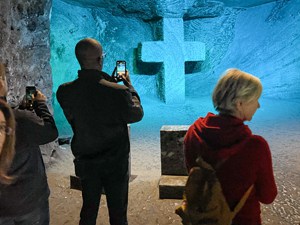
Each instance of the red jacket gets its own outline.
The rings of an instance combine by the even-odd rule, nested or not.
[[[194,122],[188,130],[184,140],[186,165],[189,171],[196,164],[195,159],[200,155],[208,162],[214,165],[223,158],[227,160],[217,169],[217,175],[220,181],[226,199],[231,208],[235,206],[249,187],[254,183],[254,189],[247,200],[244,206],[234,219],[233,225],[256,225],[261,224],[260,209],[260,203],[269,204],[273,202],[277,194],[277,189],[274,178],[271,154],[268,144],[265,139],[260,136],[253,135],[250,129],[240,119],[230,116],[221,116],[208,113],[205,118],[200,118]]]

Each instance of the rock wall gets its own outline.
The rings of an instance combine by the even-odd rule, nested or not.
[[[261,78],[264,88],[264,97],[287,99],[293,98],[299,100],[300,96],[300,79],[298,74],[300,63],[298,54],[300,42],[300,8],[299,0],[283,0],[248,8],[235,7],[227,7],[217,2],[213,3],[206,1],[185,1],[184,5],[179,1],[160,1],[155,11],[152,1],[146,1],[144,5],[138,4],[131,4],[131,1],[109,1],[113,4],[97,5],[101,8],[95,7],[91,4],[98,1],[91,1],[89,6],[84,8],[80,1],[66,0],[54,0],[51,24],[51,43],[52,67],[55,93],[59,84],[75,79],[79,67],[74,56],[74,47],[77,41],[84,37],[93,37],[102,42],[104,50],[107,54],[105,59],[104,70],[109,73],[113,70],[114,62],[119,59],[125,59],[135,87],[141,96],[157,97],[157,76],[163,68],[162,63],[141,63],[137,57],[137,47],[141,42],[158,40],[157,32],[161,16],[172,17],[180,16],[175,13],[177,7],[179,13],[184,19],[184,37],[186,41],[194,41],[203,42],[206,47],[206,57],[204,62],[185,62],[186,96],[210,96],[213,88],[222,72],[227,68],[236,67],[251,73]],[[68,133],[70,130],[58,105],[55,101],[55,113],[59,126],[64,126],[62,133]]]
[[[33,0],[29,1],[17,0],[12,1],[8,0],[0,0],[0,27],[1,31],[0,36],[0,62],[6,64],[6,74],[9,86],[8,101],[14,105],[18,104],[24,95],[26,85],[35,85],[39,89],[47,96],[51,104],[52,94],[52,82],[50,62],[50,43],[49,39],[50,35],[50,21],[49,17],[51,8],[52,0]]]
[[[199,72],[186,75],[187,94],[193,96],[200,94],[207,95],[211,93],[215,83],[223,71],[229,68],[236,67],[258,76],[261,80],[264,87],[263,96],[267,98],[300,100],[300,59],[299,55],[300,49],[300,0],[294,0],[288,1],[284,0],[255,7],[243,9],[228,8],[222,16],[212,19],[192,20],[186,22],[186,38],[193,39],[197,38],[206,44],[207,51],[206,60],[200,67]]]
[[[195,0],[177,1],[164,0],[158,1],[145,0],[144,5],[140,3],[134,4],[130,1],[98,1],[100,9],[92,4],[96,1],[90,0],[88,7],[83,7],[82,1],[64,0],[48,0],[16,1],[2,0],[0,4],[0,63],[6,64],[9,87],[9,93],[8,100],[13,104],[17,104],[24,94],[26,85],[35,85],[45,93],[49,99],[53,99],[56,120],[67,127],[65,119],[53,95],[60,84],[75,79],[79,67],[74,55],[74,47],[77,41],[87,36],[95,38],[102,42],[106,56],[104,70],[111,74],[116,60],[125,59],[134,84],[140,95],[145,96],[156,97],[157,81],[156,77],[162,69],[162,63],[141,63],[137,58],[137,48],[140,42],[157,40],[156,29],[162,16],[170,17],[183,16],[184,20],[184,37],[186,41],[196,41],[206,43],[206,58],[204,62],[185,62],[186,84],[186,96],[210,96],[213,87],[222,72],[229,67],[237,67],[260,77],[264,86],[264,97],[299,100],[300,96],[300,60],[299,56],[300,48],[300,0],[283,0],[248,8],[231,8],[216,1]],[[50,45],[51,47],[51,67],[50,64]],[[52,78],[55,83],[52,87]],[[51,5],[52,15],[50,20]],[[79,4],[73,5],[74,1]]]

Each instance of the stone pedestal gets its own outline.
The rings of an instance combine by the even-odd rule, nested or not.
[[[162,126],[160,131],[161,143],[161,173],[162,175],[159,182],[159,197],[162,199],[182,199],[183,194],[185,185],[187,178],[187,172],[184,161],[183,147],[183,143],[184,137],[189,127],[188,125],[171,125],[166,126]]]
[[[186,176],[172,176],[162,175],[159,182],[159,198],[162,199],[182,199],[183,194],[185,185],[188,177]]]
[[[167,126],[162,126],[160,131],[161,153],[161,175],[188,175],[185,167],[183,149],[183,140],[189,126],[184,125],[178,126],[169,125]]]

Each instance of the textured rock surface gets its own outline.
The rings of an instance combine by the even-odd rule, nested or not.
[[[219,1],[224,3],[226,6],[235,7],[251,7],[267,3],[272,2],[274,1],[272,0],[219,0]]]
[[[161,176],[160,180],[159,181],[159,198],[162,199],[182,199],[184,192],[185,185],[187,180],[188,176]]]
[[[169,126],[162,126],[160,131],[161,153],[161,175],[187,175],[187,171],[184,163],[183,146],[184,135],[185,135],[189,126],[182,125],[180,126],[173,126],[167,125]]]
[[[6,74],[9,86],[9,92],[8,101],[16,105],[24,95],[26,85],[35,85],[44,92],[51,101],[52,95],[52,83],[50,61],[50,44],[49,40],[50,32],[50,23],[49,16],[51,5],[51,0],[34,0],[30,1],[15,0],[17,1],[2,0],[0,3],[0,27],[1,31],[0,38],[0,62],[6,64],[7,69]]]
[[[185,32],[190,35],[185,37],[192,40],[197,38],[206,44],[207,51],[206,60],[202,63],[200,72],[187,75],[186,82],[188,95],[195,96],[197,92],[201,94],[209,95],[221,73],[227,68],[236,67],[249,72],[259,77],[263,84],[264,88],[263,97],[283,99],[299,99],[300,93],[300,78],[299,74],[300,62],[299,54],[300,48],[300,5],[298,0],[292,1],[283,1],[269,4],[244,10],[238,9],[227,9],[225,13],[220,17],[209,19],[195,20],[187,21]],[[201,77],[203,82],[198,82]]]
[[[190,97],[210,96],[214,85],[222,72],[229,67],[236,67],[254,74],[261,78],[264,86],[263,97],[269,97],[286,99],[293,98],[299,99],[299,86],[300,79],[298,74],[300,61],[297,54],[300,43],[300,5],[298,0],[280,1],[249,8],[233,8],[225,7],[230,1],[213,3],[206,1],[184,1],[184,7],[177,10],[183,10],[184,28],[184,41],[201,42],[206,46],[205,60],[201,62],[185,62],[185,85],[186,95]],[[125,59],[134,85],[142,97],[147,96],[157,98],[156,93],[160,91],[158,79],[164,68],[161,63],[141,62],[137,57],[137,48],[139,43],[156,41],[162,39],[159,29],[161,19],[145,20],[142,15],[151,19],[156,12],[154,6],[155,1],[143,1],[144,6],[139,3],[134,4],[130,1],[119,1],[125,9],[118,17],[111,9],[121,9],[115,6],[117,0],[107,8],[99,8],[93,7],[85,8],[75,5],[68,4],[60,0],[53,0],[53,7],[51,25],[52,66],[55,92],[58,84],[75,79],[78,66],[74,56],[74,47],[77,41],[83,37],[90,36],[95,38],[102,42],[107,55],[105,61],[104,70],[111,74],[116,59]],[[59,108],[55,103],[56,117],[64,125],[65,120]],[[193,14],[192,10],[201,10],[207,8],[204,18],[197,13]],[[156,6],[157,10],[167,2],[163,1]],[[179,3],[174,1],[170,10],[174,7],[179,7]],[[190,18],[184,18],[187,13],[194,16]],[[207,10],[209,9],[215,11],[210,16]],[[65,124],[65,133],[69,132]],[[102,7],[108,7],[103,3]],[[208,7],[211,3],[214,7]]]
[[[217,1],[195,0],[148,0],[138,1],[122,0],[124,1],[114,0],[103,1],[97,0],[62,0],[65,2],[73,5],[77,5],[81,7],[94,8],[92,7],[104,8],[112,14],[116,16],[121,16],[126,17],[131,16],[140,18],[146,20],[153,20],[164,17],[171,18],[183,18],[181,17],[190,18],[213,17],[219,15],[220,8],[223,8],[224,3]]]
[[[79,0],[53,0],[51,24],[51,63],[53,71],[54,87],[54,93],[60,83],[71,80],[76,77],[77,63],[74,56],[74,46],[79,39],[88,36],[95,37],[103,43],[107,56],[104,69],[110,73],[113,69],[115,61],[119,59],[125,59],[131,74],[133,83],[141,96],[156,97],[157,83],[157,77],[163,69],[161,64],[147,63],[142,63],[137,60],[137,47],[140,42],[158,40],[156,32],[158,24],[157,19],[161,17],[175,17],[182,16],[184,20],[184,41],[195,41],[205,43],[206,47],[206,58],[204,62],[185,62],[186,83],[185,87],[187,96],[209,96],[216,81],[222,72],[229,67],[238,67],[260,77],[264,86],[264,97],[299,100],[300,84],[299,70],[300,62],[298,53],[300,48],[300,7],[299,0],[281,1],[261,5],[269,0],[238,1],[232,0],[214,1],[196,0],[174,1],[161,0],[154,1],[146,0],[141,2],[109,0],[105,1]],[[51,69],[49,63],[49,16],[51,1],[11,1],[5,0],[0,2],[0,27],[2,31],[0,35],[0,61],[7,65],[8,82],[10,86],[9,101],[15,103],[19,101],[24,93],[25,85],[34,84],[44,91],[50,100],[52,95]],[[66,122],[59,108],[55,102],[57,120],[63,124]],[[248,8],[228,8],[227,6],[254,6],[259,6]]]
[[[14,1],[4,0],[0,0],[0,62],[5,64],[6,68],[6,75],[9,89],[8,96],[8,102],[12,105],[18,105],[25,94],[25,87],[34,85],[39,89],[47,96],[50,109],[52,108],[52,80],[50,62],[50,22],[49,17],[51,6],[51,0],[36,0],[28,1],[18,0]],[[41,146],[44,160],[46,164],[50,162],[50,158],[55,154],[58,145],[54,142]]]
[[[180,18],[184,17],[187,18],[191,18],[212,17],[220,15],[220,8],[223,8],[223,6],[236,7],[251,7],[263,4],[274,1],[275,0],[221,0],[217,1],[199,0],[151,0],[135,1],[125,0],[121,1],[117,0],[108,0],[104,1],[100,0],[62,0],[70,4],[77,5],[83,7],[96,7],[105,8],[113,14],[120,16],[124,16],[132,15],[143,19],[148,20],[154,19],[159,17]]]
[[[217,72],[229,67],[238,67],[246,70],[260,77],[263,83],[264,89],[264,96],[275,98],[292,99],[299,99],[300,93],[300,75],[299,71],[300,65],[300,59],[299,55],[300,49],[300,1],[282,1],[275,4],[268,4],[263,7],[252,8],[242,12],[238,16],[235,26],[234,38],[231,45],[219,66],[215,68]],[[258,17],[254,17],[255,14],[261,15]]]
[[[183,149],[183,143],[184,137],[189,127],[185,125],[176,126],[172,125],[165,125],[161,127],[160,133],[161,155],[161,176],[159,182],[159,197],[162,199],[181,199],[183,195],[185,184],[187,180],[187,170],[185,166],[184,160]]]

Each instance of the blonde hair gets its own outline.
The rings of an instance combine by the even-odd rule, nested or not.
[[[236,106],[237,100],[241,100],[247,102],[254,100],[259,98],[262,92],[262,84],[258,78],[250,74],[240,70],[234,68],[226,70],[222,77],[219,80],[213,92],[212,98],[214,107],[219,113],[233,115],[236,111]]]
[[[0,110],[4,115],[6,122],[6,126],[10,128],[12,132],[8,133],[5,133],[6,136],[5,141],[3,145],[2,150],[0,153],[0,183],[6,184],[10,184],[13,180],[13,177],[7,175],[7,173],[9,169],[13,159],[15,152],[15,120],[14,115],[11,108],[10,107],[5,101],[0,100]]]

